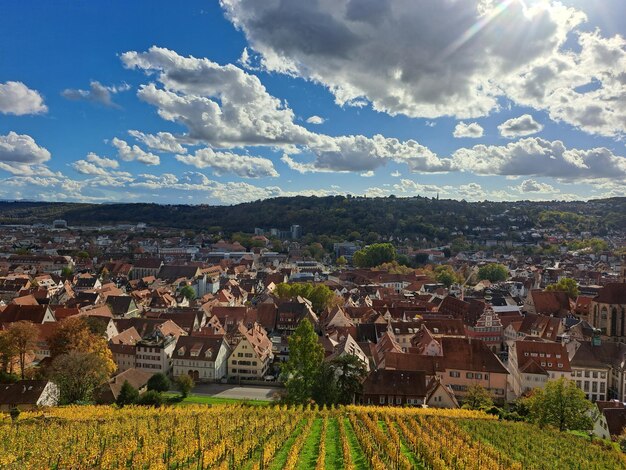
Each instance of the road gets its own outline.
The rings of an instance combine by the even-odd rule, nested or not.
[[[275,394],[282,390],[276,387],[258,386],[243,386],[227,384],[198,384],[192,391],[193,394],[210,396],[215,397],[248,400],[272,400]]]

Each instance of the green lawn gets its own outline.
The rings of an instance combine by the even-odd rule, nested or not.
[[[171,403],[183,405],[188,404],[202,404],[213,405],[236,404],[245,404],[253,406],[266,406],[272,403],[271,401],[261,400],[246,400],[198,395],[191,394],[186,398],[181,401],[177,400],[180,396],[175,393],[168,392],[163,394]]]

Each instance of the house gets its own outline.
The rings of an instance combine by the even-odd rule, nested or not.
[[[234,347],[233,351],[228,360],[228,374],[229,378],[241,380],[261,380],[266,376],[273,359],[272,343],[265,331],[260,325],[256,324],[248,330],[242,323],[239,327],[242,336],[238,344]]]
[[[591,301],[589,307],[591,325],[601,330],[603,335],[609,336],[621,340],[626,339],[626,283],[610,283],[603,287]]]
[[[131,368],[119,373],[110,379],[108,381],[101,389],[97,402],[103,404],[116,402],[124,382],[128,382],[133,387],[138,390],[139,394],[143,394],[147,389],[148,380],[153,376],[153,373],[140,370],[133,368]]]
[[[221,379],[227,375],[227,360],[231,351],[227,343],[222,337],[200,336],[180,336],[177,341],[172,358],[173,366],[173,377],[187,374],[194,379],[195,382],[209,382]]]
[[[424,402],[428,407],[439,408],[445,408],[450,409],[459,408],[459,404],[453,390],[448,386],[442,383],[441,378],[437,376],[433,377],[428,385]]]
[[[626,427],[626,404],[617,400],[610,400],[612,401],[596,402],[596,405],[603,415],[607,425],[607,429],[610,436],[616,437],[621,435]]]
[[[526,337],[525,339],[516,341],[511,344],[509,354],[508,367],[510,374],[510,386],[515,398],[524,394],[535,388],[543,388],[548,380],[553,380],[562,377],[571,378],[571,366],[567,350],[564,344],[547,341],[537,337]]]
[[[575,309],[575,304],[571,302],[566,292],[556,291],[544,291],[537,289],[532,289],[526,299],[522,309],[524,312],[561,318],[566,317],[569,313]]]
[[[368,372],[370,368],[368,358],[356,341],[349,333],[335,345],[330,355],[325,358],[326,361],[330,361],[346,355],[354,356],[361,360]]]
[[[25,305],[9,304],[0,314],[0,323],[10,323],[22,321],[28,321],[40,324],[50,322],[55,322],[56,320],[50,308],[46,305]]]
[[[426,377],[424,371],[390,370],[380,369],[371,372],[364,381],[361,395],[360,402],[365,405],[378,405],[399,406],[408,405],[419,406],[423,404],[426,396]]]
[[[132,268],[130,272],[130,279],[135,280],[144,278],[150,276],[156,276],[161,268],[163,264],[162,260],[149,258],[145,258],[143,259],[139,259],[133,262]]]
[[[46,406],[57,406],[59,402],[60,393],[57,385],[50,381],[46,380],[21,380],[14,383],[8,384],[0,384],[0,412],[7,412],[16,407],[21,410],[29,410]]]
[[[588,399],[593,402],[600,401],[604,401],[608,399],[612,381],[611,371],[614,358],[618,358],[621,347],[616,343],[606,342],[600,343],[599,338],[594,338],[594,340],[587,342],[575,342],[576,348],[570,361],[571,367],[571,380],[575,380],[577,387],[584,391]]]
[[[139,309],[133,297],[126,295],[108,295],[105,301],[114,317],[119,318],[125,318],[139,315]]]
[[[140,370],[148,371],[154,374],[159,373],[170,375],[172,368],[172,356],[179,334],[176,332],[166,332],[161,328],[157,328],[148,336],[137,342],[135,346],[135,367]],[[176,329],[182,331],[177,326]]]

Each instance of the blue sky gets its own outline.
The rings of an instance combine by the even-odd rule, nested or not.
[[[626,22],[623,1],[471,0],[267,0],[224,0],[173,2],[140,2],[4,1],[0,22],[0,198],[13,199],[227,204],[283,195],[308,194],[420,195],[472,200],[581,199],[625,195],[626,167],[624,133],[626,126]]]

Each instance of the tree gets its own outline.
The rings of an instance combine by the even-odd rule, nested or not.
[[[33,351],[36,346],[39,330],[33,323],[26,321],[18,321],[10,324],[8,328],[8,337],[9,343],[13,345],[15,351],[19,359],[21,378],[23,380],[25,375],[26,359],[27,354]]]
[[[562,431],[567,430],[589,430],[593,424],[589,413],[593,406],[591,402],[587,400],[584,392],[576,386],[575,382],[562,377],[557,380],[548,381],[544,389],[534,389],[532,394],[526,401],[529,408],[531,420],[542,426],[551,425]]]
[[[148,380],[147,387],[148,390],[153,390],[159,392],[167,392],[171,387],[171,383],[168,377],[162,373],[155,374]]]
[[[385,263],[393,261],[396,257],[396,251],[393,245],[389,243],[378,243],[376,244],[370,245],[356,252],[353,257],[353,265],[360,267],[373,267]]]
[[[300,323],[292,335],[288,338],[289,348],[289,360],[283,364],[281,372],[287,392],[287,398],[290,403],[306,403],[313,397],[313,390],[316,383],[324,356],[324,351],[321,345],[310,321],[305,318]]]
[[[14,359],[17,354],[14,344],[10,336],[8,331],[4,330],[0,330],[0,372],[5,373],[12,373],[13,367]]]
[[[117,405],[121,407],[131,404],[135,403],[139,397],[139,392],[126,380],[125,380],[120,390],[120,392],[116,400]]]
[[[61,277],[62,277],[66,279],[72,276],[73,274],[73,270],[69,267],[64,267],[61,271]]]
[[[448,265],[439,265],[434,268],[436,282],[444,284],[448,288],[453,284],[459,282],[459,278],[455,271]]]
[[[299,283],[288,284],[286,283],[281,283],[276,286],[274,293],[280,298],[294,298],[300,296],[311,301],[312,305],[314,311],[319,312],[323,311],[326,307],[330,305],[334,297],[334,293],[330,288],[323,284]]]
[[[566,292],[568,296],[572,299],[576,299],[579,295],[579,291],[577,283],[574,279],[568,278],[561,278],[557,283],[551,284],[546,287],[546,291],[559,291]]]
[[[55,358],[52,363],[49,375],[53,382],[59,386],[60,392],[60,400],[61,404],[70,404],[80,402],[90,402],[94,400],[96,392],[101,385],[105,383],[109,376],[107,362],[100,356],[94,353],[89,353],[72,351],[67,354],[63,354]]]
[[[334,376],[337,384],[336,386],[338,395],[337,402],[341,404],[352,404],[355,400],[355,396],[361,392],[362,388],[362,384],[367,374],[367,370],[366,366],[361,359],[353,355],[343,355],[331,361],[331,365],[335,372]]]
[[[337,265],[342,267],[346,265],[347,263],[347,259],[342,255],[337,258],[336,263]]]
[[[491,282],[505,281],[508,277],[508,269],[504,265],[496,263],[490,263],[486,265],[479,268],[478,275],[479,279],[484,280],[488,280]]]
[[[338,392],[335,374],[335,370],[331,363],[323,361],[319,369],[318,374],[313,386],[312,393],[312,400],[319,406],[325,405],[328,406],[332,406],[338,402]]]
[[[180,291],[180,292],[184,297],[190,301],[195,299],[196,297],[196,293],[192,286],[188,285],[185,285]]]
[[[487,390],[479,384],[475,384],[468,387],[464,402],[463,407],[474,410],[485,410],[491,408],[493,405],[493,401]]]
[[[109,375],[116,371],[116,366],[111,351],[108,347],[106,339],[103,335],[94,333],[91,328],[98,329],[92,320],[88,321],[81,317],[74,316],[69,317],[58,323],[57,328],[49,340],[50,352],[52,358],[73,352],[93,353],[101,357],[105,364]]]
[[[157,407],[163,405],[164,401],[163,395],[159,392],[155,390],[149,390],[142,395],[141,395],[137,401],[137,404],[148,406],[152,406]]]
[[[179,376],[175,379],[176,388],[179,390],[183,399],[187,397],[195,385],[193,380],[187,373]]]

